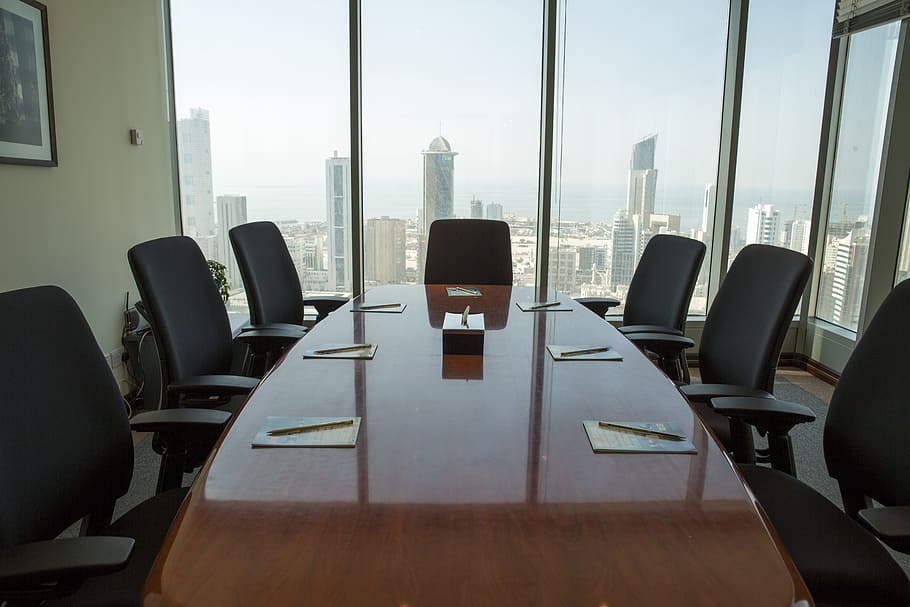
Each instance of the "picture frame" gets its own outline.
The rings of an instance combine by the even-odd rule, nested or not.
[[[49,44],[47,10],[46,6],[34,0],[0,0],[0,163],[57,167],[57,155]]]

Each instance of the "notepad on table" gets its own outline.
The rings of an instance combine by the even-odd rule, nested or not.
[[[316,447],[351,448],[355,446],[358,437],[361,421],[361,417],[284,417],[268,416],[252,442],[252,447]],[[350,421],[354,423],[339,425],[324,426],[325,423]],[[293,431],[295,429],[304,428],[312,425],[323,425],[312,429]],[[270,435],[276,431],[290,430],[289,432]]]
[[[347,359],[372,359],[377,349],[377,344],[321,344],[312,347],[306,350],[303,355],[304,358],[324,358]]]
[[[603,361],[619,361],[623,360],[622,355],[614,349],[608,346],[598,345],[548,345],[547,348],[552,357],[557,361],[572,360]]]
[[[638,430],[624,429],[616,427],[602,427],[600,422],[596,420],[584,420],[583,425],[594,453],[670,453],[693,454],[697,452],[691,440],[687,437],[682,440],[678,440],[654,434],[646,433],[649,429],[684,436],[679,424],[671,422],[608,422],[637,429]]]
[[[454,287],[447,287],[447,295],[454,297],[478,297],[482,295],[480,289],[473,287],[464,287],[456,286]]]
[[[355,303],[351,309],[351,312],[370,313],[390,313],[395,314],[402,313],[408,304],[396,303],[378,303],[372,304],[360,302],[361,303]]]
[[[516,302],[516,304],[523,312],[551,312],[572,311],[572,307],[570,305],[557,300],[550,300],[548,301]]]

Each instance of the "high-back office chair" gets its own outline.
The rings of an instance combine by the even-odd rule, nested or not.
[[[657,234],[649,240],[633,276],[627,295],[620,332],[634,340],[633,333],[668,333],[676,335],[683,335],[686,317],[706,249],[704,243],[693,239],[675,235]],[[688,383],[689,375],[684,352],[672,347],[665,351],[659,345],[651,343],[660,367],[674,381]],[[620,303],[618,299],[590,297],[576,300],[603,318],[609,308]]]
[[[424,284],[471,284],[512,285],[512,265],[510,232],[508,224],[502,221],[473,219],[446,219],[435,221],[431,224],[428,237],[424,277]]]
[[[304,306],[313,306],[317,312],[316,323],[348,301],[346,297],[325,296],[304,298],[296,269],[281,232],[273,222],[261,221],[236,226],[229,231],[229,236],[240,270],[250,309],[250,322],[255,327],[278,326],[282,328],[301,329],[304,321]]]
[[[681,386],[681,390],[725,445],[732,450],[738,462],[753,464],[755,456],[751,427],[738,418],[731,419],[714,412],[709,403],[712,398],[727,396],[744,396],[771,397],[777,364],[786,332],[811,272],[812,262],[805,254],[778,247],[757,244],[744,247],[731,265],[705,320],[699,350],[699,366],[702,383]],[[629,336],[633,341],[648,348],[683,349],[693,346],[694,342],[686,337],[653,333],[640,333]]]
[[[874,536],[895,550],[910,554],[910,443],[905,439],[910,420],[906,378],[910,367],[906,354],[906,332],[910,330],[910,280],[897,285],[878,310],[845,367],[831,399],[824,430],[824,454],[829,474],[839,483],[846,515],[820,494],[783,472],[760,466],[741,466],[742,474],[764,508],[818,604],[833,605],[910,605],[910,581]],[[881,505],[873,508],[872,500]]]
[[[11,320],[0,343],[0,522],[0,603],[36,605],[45,599],[78,591],[76,603],[104,600],[103,604],[138,604],[139,591],[171,521],[186,491],[179,489],[158,493],[111,524],[114,502],[128,491],[133,471],[133,445],[130,430],[157,431],[179,442],[200,432],[219,433],[230,416],[224,412],[191,409],[147,412],[128,420],[118,385],[79,307],[67,293],[58,287],[37,287],[0,294],[0,314]],[[115,537],[83,537],[53,540],[63,531],[82,518],[82,535]],[[79,588],[85,578],[105,574],[103,580]]]

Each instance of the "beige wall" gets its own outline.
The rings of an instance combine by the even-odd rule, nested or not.
[[[53,168],[0,165],[0,291],[40,284],[57,284],[68,290],[81,305],[105,354],[119,349],[124,292],[129,289],[131,302],[137,297],[126,258],[127,249],[134,244],[158,236],[174,234],[176,227],[170,157],[160,0],[44,0],[48,8],[59,167]],[[139,128],[145,137],[143,146],[129,145],[129,128]]]

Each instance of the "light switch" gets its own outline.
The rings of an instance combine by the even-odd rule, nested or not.
[[[131,144],[137,146],[142,145],[143,141],[142,136],[142,132],[137,129],[131,129],[129,132]]]

